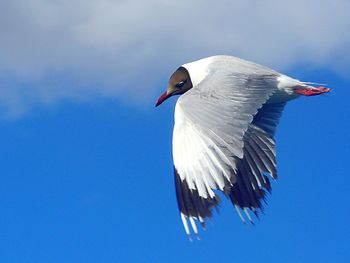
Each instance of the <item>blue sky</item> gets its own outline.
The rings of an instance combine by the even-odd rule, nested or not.
[[[282,7],[273,0],[262,6],[256,2],[242,3],[238,1],[227,3],[227,9],[207,2],[200,5],[195,1],[163,4],[157,0],[138,11],[136,1],[120,2],[105,1],[84,5],[82,1],[59,1],[55,3],[40,0],[27,3],[23,1],[3,1],[0,5],[1,60],[0,65],[0,175],[0,261],[5,262],[216,262],[350,262],[350,234],[348,204],[350,200],[348,193],[350,181],[347,166],[350,150],[349,129],[350,61],[348,28],[350,20],[344,11],[350,5],[345,1],[322,1],[323,5],[316,5],[316,1],[287,3],[283,13],[277,13],[275,30],[271,30],[271,6]],[[276,134],[278,157],[279,180],[275,182],[263,216],[254,227],[243,225],[228,201],[223,199],[219,215],[215,214],[206,231],[201,233],[201,241],[189,242],[183,230],[176,203],[171,152],[174,97],[156,109],[153,104],[166,86],[168,76],[182,63],[217,53],[231,54],[258,61],[301,80],[326,83],[334,90],[328,95],[295,100],[287,105]],[[252,10],[248,17],[256,19],[239,23],[243,10]],[[190,22],[204,18],[209,11],[214,14],[200,26]],[[166,12],[171,7],[176,19],[172,21]],[[237,16],[224,17],[230,7]],[[182,16],[189,7],[194,16]],[[190,24],[184,33],[183,28],[186,22]],[[209,33],[203,28],[211,28],[213,32]]]

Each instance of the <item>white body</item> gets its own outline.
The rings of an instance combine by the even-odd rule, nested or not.
[[[175,169],[181,180],[181,187],[188,187],[193,199],[186,195],[179,197],[185,200],[182,208],[180,203],[181,215],[187,233],[189,235],[188,218],[195,233],[198,233],[193,219],[204,222],[204,218],[211,215],[212,202],[217,198],[214,190],[220,190],[229,195],[235,195],[235,186],[241,184],[247,189],[247,193],[259,195],[270,186],[263,174],[269,174],[276,179],[275,143],[273,135],[286,102],[299,96],[294,92],[295,88],[312,89],[310,86],[263,66],[231,56],[214,56],[182,65],[189,72],[193,87],[181,96],[176,103],[175,112],[175,124],[173,134],[173,156]],[[241,218],[240,208],[244,210],[249,220],[251,220],[247,208],[254,212],[260,207],[260,200],[257,196],[248,206],[243,203],[234,203]],[[186,200],[191,203],[186,209]],[[200,208],[204,203],[208,207]]]

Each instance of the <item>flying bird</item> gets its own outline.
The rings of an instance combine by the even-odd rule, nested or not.
[[[277,179],[275,142],[274,134],[283,110],[287,102],[300,96],[311,96],[326,93],[331,89],[322,86],[314,87],[318,83],[303,82],[284,75],[264,66],[232,56],[211,56],[180,66],[170,77],[167,89],[156,102],[157,107],[171,96],[180,95],[175,107],[175,121],[173,133],[173,157],[176,193],[179,210],[186,234],[191,238],[191,230],[198,236],[198,221],[204,229],[206,219],[212,217],[213,208],[217,208],[220,202],[218,192],[223,192],[231,201],[242,221],[248,220],[253,223],[252,213],[258,217],[266,197],[266,193],[271,191],[269,176],[273,179]]]

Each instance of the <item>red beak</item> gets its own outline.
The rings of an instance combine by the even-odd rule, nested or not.
[[[156,103],[155,107],[159,106],[159,105],[165,101],[166,99],[170,97],[170,93],[168,96],[167,92],[164,92],[159,98]]]

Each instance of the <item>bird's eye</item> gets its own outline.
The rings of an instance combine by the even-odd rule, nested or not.
[[[175,85],[176,88],[180,88],[180,89],[184,86],[185,82],[186,81],[181,81]]]

